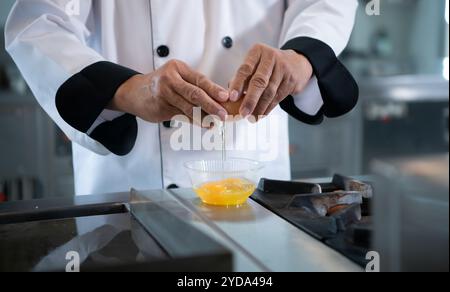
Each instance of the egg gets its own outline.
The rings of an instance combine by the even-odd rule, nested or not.
[[[229,101],[221,105],[227,110],[228,114],[232,116],[236,116],[239,115],[241,104],[242,106],[243,99],[238,100],[240,101],[234,102]]]
[[[220,206],[229,206],[240,205],[244,204],[247,200],[252,194],[256,188],[256,185],[251,182],[244,179],[238,178],[229,178],[218,181],[205,183],[195,188],[195,191],[205,204]]]

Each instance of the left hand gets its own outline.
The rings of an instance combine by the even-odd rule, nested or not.
[[[313,74],[313,69],[306,57],[292,50],[280,50],[261,44],[257,44],[251,49],[244,63],[239,69],[236,75],[230,84],[230,101],[235,102],[244,96],[239,112],[241,116],[246,117],[252,115],[258,118],[261,116],[266,116],[282,101],[290,95],[301,93],[310,80]]]

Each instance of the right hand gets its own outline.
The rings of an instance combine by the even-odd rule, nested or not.
[[[225,120],[227,113],[226,109],[219,104],[229,100],[229,92],[211,81],[203,75],[193,70],[187,64],[173,59],[157,70],[147,75],[137,75],[131,78],[119,87],[109,107],[110,109],[125,112],[136,116],[146,121],[153,123],[159,123],[170,120],[177,115],[185,115],[193,121],[193,107],[200,107],[206,114],[218,116],[221,120]]]

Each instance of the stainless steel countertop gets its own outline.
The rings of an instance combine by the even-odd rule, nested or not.
[[[363,271],[360,267],[343,256],[307,234],[252,200],[239,208],[227,208],[204,205],[191,189],[181,189],[177,190],[158,190],[138,192],[147,201],[155,202],[175,215],[196,227],[226,247],[233,253],[234,261],[234,272],[249,271]],[[6,216],[21,212],[29,213],[39,211],[59,211],[66,208],[75,207],[80,208],[94,204],[115,203],[119,204],[128,203],[132,204],[129,193],[79,197],[68,199],[61,199],[30,201],[0,204],[0,215]],[[176,230],[170,232],[187,232],[183,230]]]
[[[362,271],[361,268],[343,256],[276,215],[252,200],[249,200],[247,204],[238,208],[234,207],[227,208],[204,205],[191,189],[180,189],[179,190],[138,192],[150,200],[173,206],[173,202],[177,201],[189,212],[177,211],[178,216],[189,222],[230,249],[233,253],[234,259],[234,268],[236,272],[249,271],[298,271],[307,272],[318,271],[322,272],[335,271],[348,271],[355,272]]]

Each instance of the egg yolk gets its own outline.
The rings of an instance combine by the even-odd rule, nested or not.
[[[256,188],[255,184],[247,180],[239,178],[229,178],[223,180],[212,182],[205,183],[196,188],[195,187],[195,191],[204,203],[211,205],[224,206],[231,206],[244,204],[251,195],[252,195]]]

